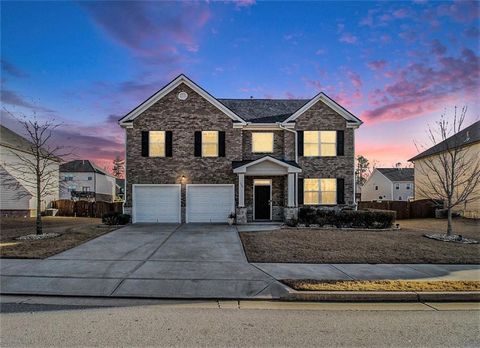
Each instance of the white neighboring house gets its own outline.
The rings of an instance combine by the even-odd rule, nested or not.
[[[414,168],[375,168],[363,186],[361,193],[361,201],[375,201],[382,200],[405,201],[413,199],[414,195]]]
[[[100,201],[113,202],[115,197],[116,187],[116,178],[105,171],[99,168],[89,160],[75,160],[65,163],[60,166],[60,199],[72,199],[72,191],[74,196],[87,198],[90,197],[96,201]]]
[[[28,158],[34,162],[35,158],[31,151],[31,143],[25,138],[0,124],[0,172],[1,176],[0,185],[0,212],[1,216],[28,216],[32,217],[36,216],[37,211],[36,202],[36,193],[34,188],[30,183],[35,182],[35,173],[26,174],[18,168],[22,162],[15,154]],[[50,207],[51,202],[58,199],[59,193],[58,181],[59,171],[59,161],[50,161],[46,170],[52,177],[50,182],[52,182],[51,189],[52,194],[45,197],[42,201],[42,210]]]

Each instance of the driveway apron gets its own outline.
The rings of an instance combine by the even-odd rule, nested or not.
[[[44,260],[8,262],[1,272],[2,276],[1,293],[88,296],[153,297],[162,298],[275,298],[284,291],[284,287],[270,276],[247,262],[236,228],[227,225],[205,224],[176,225],[172,224],[135,224],[120,229]]]

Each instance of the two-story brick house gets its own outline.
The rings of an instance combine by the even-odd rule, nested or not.
[[[354,131],[362,124],[360,120],[323,93],[309,100],[231,99],[216,99],[185,76],[180,75],[120,120],[119,124],[126,130],[126,177],[125,212],[132,214],[133,222],[225,222],[230,213],[236,213],[238,224],[253,221],[280,221],[295,217],[300,206],[337,207],[354,205]]]

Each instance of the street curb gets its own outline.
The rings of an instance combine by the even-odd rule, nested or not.
[[[301,291],[289,290],[288,294],[280,297],[280,301],[299,301],[322,302],[480,302],[480,292],[476,291],[462,292],[400,292],[346,291]]]

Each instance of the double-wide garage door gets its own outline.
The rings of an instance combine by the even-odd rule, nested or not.
[[[133,185],[133,222],[146,222],[177,223],[181,222],[181,185]],[[191,184],[186,186],[186,222],[226,222],[229,214],[234,211],[234,185],[227,184],[223,185],[209,185]]]

